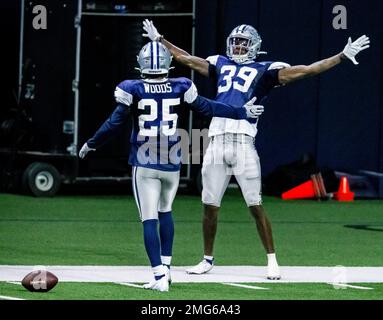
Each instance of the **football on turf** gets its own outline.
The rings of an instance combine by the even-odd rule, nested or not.
[[[29,273],[24,277],[22,281],[22,285],[28,290],[32,292],[47,292],[54,288],[58,282],[58,278],[52,273],[46,270],[36,270]]]

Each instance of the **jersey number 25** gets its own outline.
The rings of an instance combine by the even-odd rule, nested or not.
[[[153,99],[143,99],[138,102],[138,109],[145,110],[145,107],[150,107],[150,114],[143,114],[139,116],[138,123],[140,130],[138,135],[147,136],[156,136],[160,133],[158,132],[159,126],[154,125],[149,127],[150,128],[145,128],[145,122],[152,122],[158,120],[158,102]],[[162,133],[166,136],[171,136],[175,134],[177,127],[178,115],[174,113],[170,113],[170,106],[176,106],[180,104],[180,98],[174,99],[162,99],[162,121],[158,123],[167,122],[167,124],[161,124],[160,126]],[[172,126],[170,129],[170,122],[172,122]]]
[[[233,89],[238,90],[245,93],[249,90],[251,84],[257,75],[258,73],[257,69],[251,68],[246,66],[240,67],[242,68],[237,69],[237,67],[232,65],[228,65],[221,68],[221,72],[224,76],[223,79],[224,83],[218,87],[218,93],[228,92],[233,86]],[[233,81],[234,77],[240,79]],[[237,80],[243,80],[241,83]]]

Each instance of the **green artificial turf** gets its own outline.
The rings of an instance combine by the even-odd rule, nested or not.
[[[0,265],[149,265],[143,243],[142,230],[134,200],[131,195],[109,196],[76,196],[60,195],[54,198],[37,198],[0,193]],[[271,220],[279,265],[285,266],[383,266],[383,201],[357,201],[346,203],[331,200],[322,202],[311,200],[285,201],[271,197],[264,197],[264,206]],[[271,290],[255,290],[225,286],[221,284],[197,284],[177,283],[173,285],[170,292],[163,294],[115,284],[91,283],[60,283],[54,290],[45,294],[30,293],[20,286],[0,282],[0,295],[12,296],[29,299],[251,299],[383,299],[383,284],[365,284],[375,290],[361,290],[355,289],[337,290],[327,284],[296,284],[292,283],[258,284]],[[225,196],[220,214],[215,250],[216,265],[266,265],[266,256],[253,221],[238,190],[229,190]],[[181,266],[197,264],[203,255],[201,220],[202,210],[200,197],[179,194],[174,201],[175,238],[172,264]]]
[[[53,198],[36,198],[4,194],[0,194],[0,264],[117,265],[144,265],[148,263],[142,240],[142,228],[132,196],[60,196]],[[344,203],[335,201],[319,202],[307,200],[301,201],[285,201],[265,196],[264,205],[272,223],[275,244],[280,265],[306,265],[331,266],[335,265],[356,266],[381,266],[383,259],[383,201],[355,201],[351,203]],[[253,221],[238,191],[232,190],[225,196],[220,215],[215,250],[216,265],[265,265],[266,257]],[[173,265],[192,265],[200,260],[203,252],[201,220],[202,211],[199,197],[178,195],[174,203],[175,236]]]

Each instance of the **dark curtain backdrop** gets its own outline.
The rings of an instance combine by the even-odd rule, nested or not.
[[[283,61],[293,64],[307,64],[340,52],[344,47],[349,35],[355,40],[359,35],[368,34],[372,40],[371,48],[358,56],[359,66],[346,62],[321,76],[305,80],[274,90],[269,97],[264,114],[259,124],[259,131],[256,142],[262,165],[263,175],[269,174],[276,166],[296,160],[304,153],[309,152],[313,154],[320,166],[327,166],[336,170],[370,170],[383,172],[383,107],[382,103],[383,71],[383,2],[378,0],[361,1],[357,0],[307,0],[212,0],[206,1],[196,0],[196,55],[203,57],[215,54],[225,54],[226,38],[229,32],[236,26],[243,23],[251,24],[258,29],[263,39],[263,49],[270,53],[265,58],[269,60]],[[17,91],[19,16],[19,1],[9,0],[0,2],[2,16],[0,20],[2,48],[2,77],[0,111],[0,118],[14,102],[14,95]],[[334,30],[332,26],[333,17],[332,10],[334,5],[345,5],[348,10],[348,30]],[[214,86],[206,79],[196,75],[195,80],[201,94],[214,97]]]

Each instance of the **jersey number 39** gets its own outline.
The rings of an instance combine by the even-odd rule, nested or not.
[[[238,90],[245,93],[249,90],[251,84],[257,75],[258,73],[257,69],[251,68],[246,66],[240,67],[242,68],[237,69],[237,67],[232,65],[228,65],[221,68],[221,74],[224,75],[223,79],[224,83],[218,87],[218,93],[223,93],[229,91],[233,86],[233,89]],[[238,78],[238,80],[233,80],[233,78]]]
[[[170,113],[170,106],[176,106],[180,104],[180,97],[175,99],[162,99],[162,120],[158,118],[158,102],[153,99],[143,99],[138,102],[138,109],[145,110],[145,107],[150,107],[150,114],[143,114],[139,116],[138,123],[140,130],[138,135],[147,136],[156,136],[159,134],[158,130],[160,126],[163,135],[167,136],[171,136],[176,133],[178,117],[177,113]],[[149,121],[151,122],[156,121],[159,125],[154,125],[146,128],[144,123]],[[161,122],[167,122],[167,124],[160,125]],[[170,128],[170,122],[172,122],[172,126]]]

